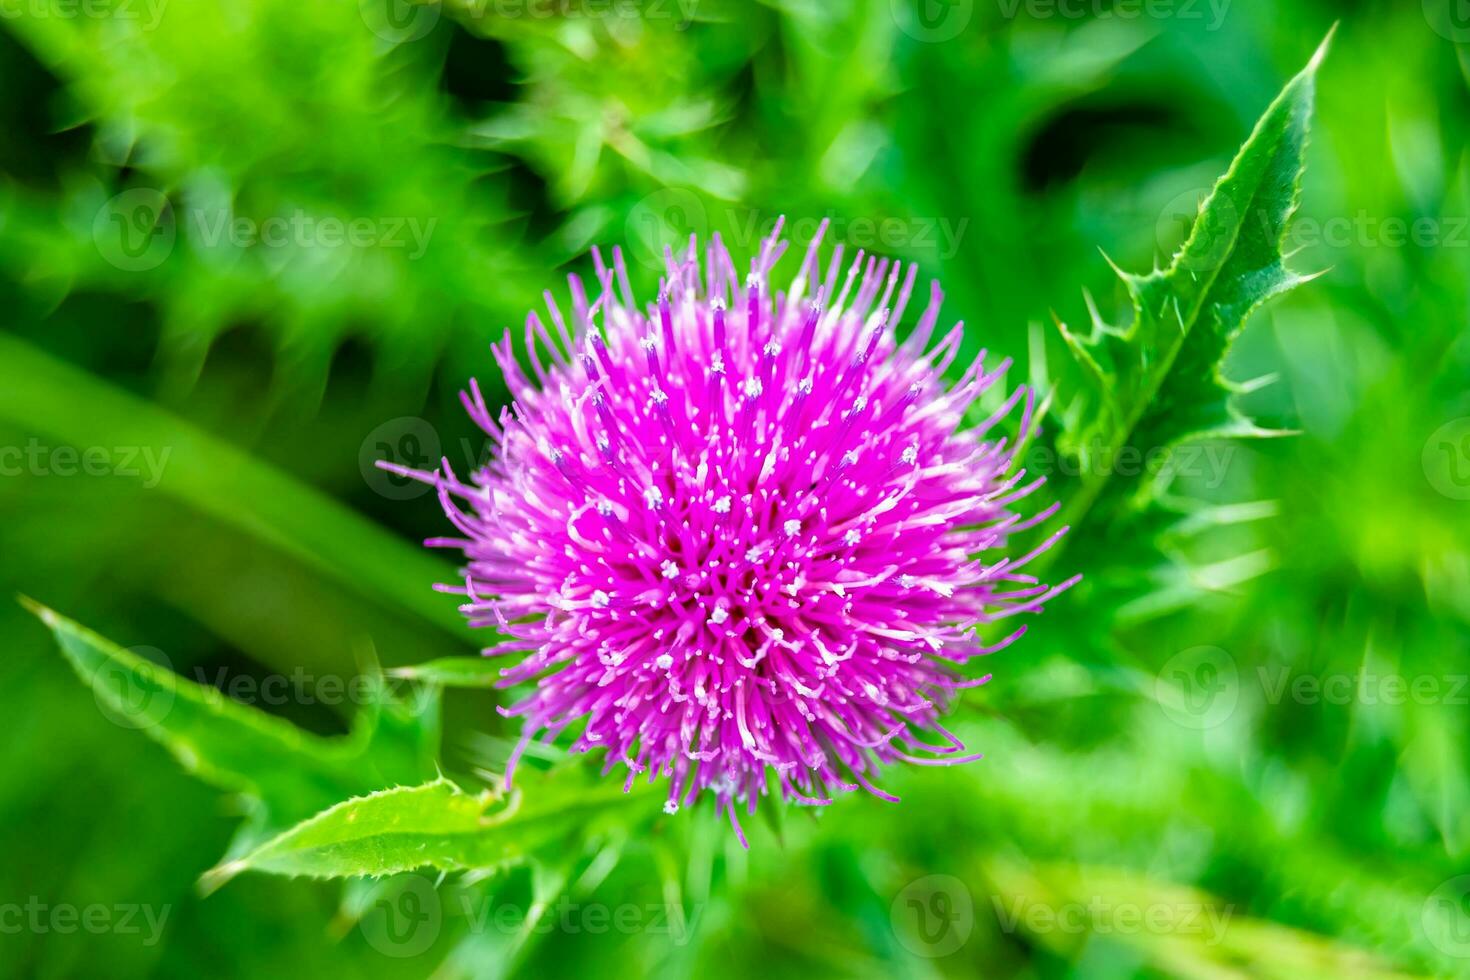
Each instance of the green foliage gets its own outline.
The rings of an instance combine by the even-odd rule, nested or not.
[[[1103,579],[1132,576],[1126,587],[1137,592],[1138,575],[1158,563],[1149,553],[1168,532],[1180,533],[1179,510],[1198,520],[1198,508],[1176,501],[1160,506],[1170,481],[1152,461],[1165,460],[1183,443],[1214,439],[1250,439],[1286,434],[1257,426],[1240,411],[1236,398],[1259,385],[1228,381],[1221,366],[1252,313],[1264,303],[1311,278],[1289,270],[1284,253],[1289,220],[1297,209],[1317,73],[1330,39],[1270,105],[1224,175],[1202,202],[1185,241],[1166,266],[1141,276],[1118,270],[1131,307],[1126,327],[1110,326],[1089,300],[1090,328],[1084,335],[1058,321],[1059,332],[1077,367],[1078,383],[1064,388],[1057,398],[1059,426],[1052,443],[1067,472],[1078,474],[1063,490],[1063,523],[1077,528],[1064,547],[1074,553],[1109,553],[1122,557]],[[1135,598],[1135,607],[1158,608],[1190,599],[1192,590],[1180,590],[1157,601]],[[1216,510],[1210,524],[1259,518],[1256,509]],[[1119,460],[1139,461],[1120,473]]]
[[[377,676],[367,677],[369,698],[349,737],[333,739],[317,737],[284,721],[229,699],[214,688],[191,682],[135,653],[114,644],[49,609],[27,600],[27,605],[50,628],[68,661],[122,728],[139,730],[165,747],[192,774],[216,787],[246,794],[252,802],[250,827],[235,847],[293,825],[349,797],[384,787],[420,780],[434,773],[439,719],[437,688],[428,687],[407,704],[395,700]]]
[[[1297,206],[1316,76],[1327,42],[1272,103],[1226,173],[1203,202],[1188,238],[1166,268],[1142,276],[1120,273],[1131,301],[1132,322],[1118,330],[1095,318],[1089,334],[1081,337],[1063,324],[1060,332],[1083,369],[1087,384],[1060,412],[1068,424],[1058,442],[1080,462],[1085,474],[1079,497],[1068,509],[1084,512],[1111,474],[1092,457],[1094,453],[1167,449],[1187,439],[1266,434],[1246,420],[1232,402],[1240,388],[1221,377],[1221,364],[1251,313],[1262,303],[1304,281],[1287,269],[1282,252],[1289,219]],[[1150,488],[1137,486],[1121,488],[1124,496],[1144,496]]]
[[[429,93],[407,86],[408,72],[384,71],[382,44],[353,2],[304,12],[295,3],[259,0],[233,18],[186,5],[140,5],[122,17],[29,16],[8,21],[44,64],[65,81],[65,125],[93,124],[104,159],[134,169],[131,186],[161,193],[169,203],[151,215],[174,243],[151,270],[119,270],[95,244],[93,216],[124,186],[108,187],[74,165],[60,171],[55,197],[15,187],[2,208],[15,235],[0,254],[20,278],[44,279],[56,295],[121,283],[157,302],[175,369],[182,378],[198,370],[214,337],[240,321],[258,321],[288,353],[287,373],[321,375],[334,348],[350,331],[370,324],[369,340],[403,369],[422,372],[448,340],[442,297],[482,311],[534,300],[535,288],[509,295],[518,253],[485,232],[515,217],[514,205],[477,191],[474,173],[443,146],[455,138],[455,122]],[[233,223],[297,217],[313,222],[364,217],[384,224],[362,244],[323,248],[318,240],[291,234],[282,248],[256,248],[230,231]],[[242,61],[263,67],[261,77],[243,78],[237,67]],[[270,94],[273,86],[296,93],[288,102]],[[499,271],[493,300],[486,268]],[[420,233],[405,234],[411,220]]]
[[[188,423],[12,337],[0,335],[0,420],[71,445],[165,447],[157,457],[158,469],[172,466],[171,478],[159,485],[182,502],[283,550],[372,597],[388,601],[462,636],[460,624],[402,573],[408,570],[423,580],[450,577],[448,567],[260,461]],[[344,554],[338,543],[353,541],[353,551]]]
[[[648,806],[649,794],[626,794],[620,785],[590,778],[585,766],[563,765],[549,775],[522,772],[514,790],[467,794],[445,778],[422,786],[393,788],[339,803],[210,873],[218,881],[247,870],[313,877],[381,876],[428,867],[444,871],[489,871],[549,853],[555,859],[578,838],[596,838],[594,828],[608,825],[619,807],[631,802]]]
[[[450,657],[398,668],[392,671],[393,676],[405,679],[429,682],[446,687],[490,688],[495,686],[500,679],[501,663],[481,657]]]

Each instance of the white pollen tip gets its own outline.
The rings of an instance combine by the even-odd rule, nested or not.
[[[845,454],[842,461],[847,465],[854,465],[858,462],[859,456],[858,451],[854,450]]]
[[[762,553],[761,548],[757,546],[753,546],[744,554],[747,561],[755,562],[759,560]]]
[[[732,499],[729,495],[725,495],[715,501],[712,508],[714,512],[722,514],[729,513],[732,505]]]
[[[758,397],[763,392],[763,386],[760,379],[752,378],[745,381],[744,390],[747,397],[752,398]]]
[[[672,667],[673,663],[673,657],[666,653],[658,656],[655,662],[658,667],[662,669],[668,669]]]
[[[644,496],[649,506],[655,508],[661,505],[663,501],[663,496],[661,490],[655,486],[650,486],[644,492]]]
[[[610,602],[610,595],[606,592],[602,590],[596,590],[592,593],[591,600],[592,605],[597,608],[606,608]]]
[[[656,342],[652,336],[646,336],[639,341],[640,346],[644,351],[649,352],[653,351],[656,346]]]
[[[801,394],[806,395],[812,392],[814,385],[812,379],[808,378],[803,378],[797,383],[798,390]]]
[[[723,606],[717,606],[710,616],[709,621],[717,625],[722,624],[728,620],[729,614],[727,609]]]
[[[801,521],[794,519],[785,521],[783,526],[785,533],[789,536],[794,536],[800,532],[801,528]]]
[[[858,544],[861,538],[860,532],[855,529],[849,529],[844,536],[844,543],[849,546],[854,546]]]
[[[661,570],[664,578],[669,579],[675,578],[679,573],[679,569],[676,563],[671,560],[665,560],[661,565]]]
[[[916,462],[918,453],[917,446],[910,445],[904,449],[900,457],[902,462],[906,464],[912,464]]]
[[[680,808],[680,806],[678,802],[672,799],[665,802],[663,808],[664,812],[671,815],[677,813]]]

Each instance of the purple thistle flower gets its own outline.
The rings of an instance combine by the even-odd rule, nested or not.
[[[701,268],[694,240],[682,262],[669,254],[658,301],[642,311],[635,302],[619,249],[611,271],[594,250],[599,296],[593,303],[573,276],[571,325],[546,294],[555,337],[534,311],[525,320],[525,349],[533,379],[517,363],[509,335],[492,348],[514,402],[494,417],[475,381],[461,401],[496,445],[493,462],[461,482],[446,463],[435,473],[383,466],[433,483],[461,536],[426,542],[464,551],[464,586],[440,587],[468,598],[461,608],[475,626],[497,627],[514,641],[485,652],[530,651],[503,673],[505,686],[533,682],[534,692],[504,713],[526,719],[510,769],[531,739],[582,725],[573,750],[606,749],[606,773],[623,764],[628,778],[669,776],[668,812],[709,791],[740,833],[737,804],[753,812],[772,775],[786,799],[816,806],[860,787],[889,800],[873,779],[884,763],[948,764],[974,760],[938,720],[957,691],[989,680],[965,680],[958,667],[1017,639],[1024,627],[988,647],[974,627],[1036,609],[1074,581],[1050,588],[1024,573],[1025,566],[1067,529],[1018,558],[1003,556],[1009,537],[1052,516],[1056,503],[1025,520],[1012,507],[1043,482],[1012,471],[1016,445],[990,430],[1022,403],[1021,434],[1034,425],[1032,394],[1017,388],[978,424],[964,425],[967,408],[1002,379],[1009,360],[986,370],[983,351],[951,388],[941,380],[960,350],[961,323],[930,348],[943,296],[936,282],[915,328],[901,344],[893,330],[908,304],[917,269],[859,253],[842,277],[840,244],[820,279],[817,235],[785,294],[770,289],[770,272],[787,247],[778,225],[742,278],[716,235]]]

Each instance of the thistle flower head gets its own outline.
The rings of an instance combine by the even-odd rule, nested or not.
[[[461,536],[429,542],[464,551],[463,610],[474,625],[498,628],[524,657],[503,672],[506,685],[532,683],[532,693],[505,713],[524,717],[523,741],[575,731],[575,750],[603,749],[607,771],[626,766],[626,779],[667,777],[670,813],[707,792],[740,830],[736,811],[772,789],[801,804],[827,804],[836,792],[862,788],[891,800],[874,782],[884,763],[960,763],[974,758],[938,721],[957,691],[989,679],[964,679],[962,665],[1019,637],[1024,628],[986,648],[974,627],[1038,608],[1056,592],[1026,574],[1025,567],[1055,536],[1027,555],[1007,555],[1008,538],[1051,515],[1055,504],[1023,520],[1014,505],[1039,484],[1013,468],[1015,445],[992,430],[1019,405],[1023,435],[1034,424],[1032,396],[1019,388],[973,420],[966,411],[999,384],[1008,362],[988,367],[983,352],[948,386],[943,380],[960,351],[962,324],[931,344],[942,301],[938,285],[905,341],[894,331],[908,306],[917,270],[860,253],[844,270],[841,245],[822,270],[817,235],[784,292],[773,287],[771,271],[786,249],[777,227],[742,276],[720,241],[672,256],[655,303],[638,306],[619,252],[610,270],[596,254],[596,297],[573,278],[570,323],[547,295],[550,329],[535,312],[525,322],[523,372],[509,336],[493,348],[513,402],[495,414],[473,381],[462,402],[494,442],[492,462],[461,480],[449,469],[416,475],[433,483]]]

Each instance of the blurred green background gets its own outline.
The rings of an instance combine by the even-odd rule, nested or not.
[[[1460,0],[1391,3],[1245,0],[857,0],[739,3],[710,0],[487,0],[418,6],[366,1],[0,0],[0,590],[28,594],[179,671],[320,733],[342,732],[355,705],[346,683],[369,658],[395,666],[474,651],[477,641],[429,584],[454,572],[416,543],[443,527],[436,500],[371,469],[373,458],[474,460],[484,452],[455,395],[471,375],[499,390],[486,345],[587,262],[589,246],[623,243],[646,296],[662,242],[717,231],[741,255],[784,213],[801,244],[826,216],[838,239],[912,261],[941,281],[969,344],[1016,356],[1015,380],[1045,380],[1057,348],[1051,318],[1085,319],[1084,289],[1111,311],[1121,294],[1103,256],[1136,271],[1169,254],[1260,112],[1340,17],[1320,84],[1293,264],[1325,275],[1256,315],[1226,366],[1231,377],[1280,376],[1247,399],[1257,417],[1301,434],[1260,444],[1201,446],[1193,495],[1251,518],[1214,534],[1160,542],[1168,563],[1125,594],[1084,586],[1051,607],[953,721],[988,757],[973,767],[893,772],[900,807],[852,796],[814,820],[793,812],[781,835],[757,826],[747,855],[706,809],[684,814],[689,870],[640,843],[522,955],[521,975],[1033,977],[1459,975],[1470,962],[1470,301],[1470,9]],[[340,886],[249,875],[204,898],[195,883],[230,842],[239,804],[190,778],[161,748],[104,716],[38,622],[6,599],[0,665],[0,974],[11,976],[493,976],[518,893],[416,882],[433,914],[407,943],[352,925]],[[445,704],[445,767],[466,772],[503,756],[506,728],[487,693],[455,692]],[[1066,568],[1107,580],[1109,555],[1067,552]],[[699,870],[677,918],[665,908],[667,881]]]

